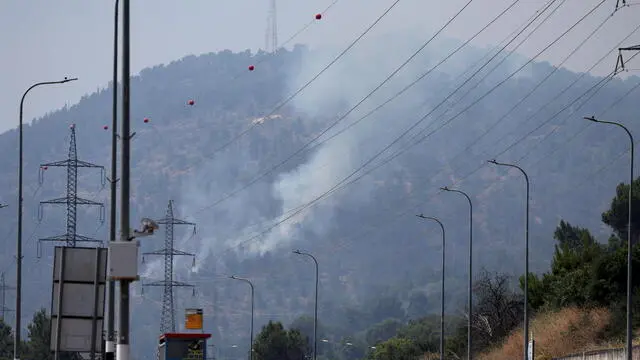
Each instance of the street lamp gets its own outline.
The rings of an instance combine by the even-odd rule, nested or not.
[[[468,329],[467,336],[468,350],[468,354],[467,359],[470,360],[472,359],[472,313],[473,281],[472,253],[473,237],[473,207],[471,199],[466,193],[460,190],[452,189],[445,186],[440,188],[441,190],[449,192],[455,192],[461,194],[468,200],[469,206],[469,251],[468,258],[469,266],[468,273],[469,271],[468,286]]]
[[[445,229],[441,221],[434,217],[425,216],[422,214],[417,215],[417,217],[434,221],[438,223],[441,228],[442,232],[442,247],[441,280],[441,301],[440,338],[440,360],[444,360],[444,319],[445,297]]]
[[[62,84],[77,80],[77,78],[70,78],[64,77],[64,80],[55,81],[41,82],[31,85],[23,94],[20,102],[19,115],[19,158],[18,181],[18,226],[17,235],[16,258],[16,295],[15,316],[14,339],[14,360],[20,360],[20,348],[21,341],[20,336],[21,328],[20,324],[21,312],[21,297],[22,275],[22,220],[23,198],[23,108],[26,95],[33,89],[40,86],[47,85]]]
[[[315,265],[315,301],[314,308],[315,306],[314,313],[314,348],[313,359],[316,360],[317,358],[317,330],[318,308],[318,287],[319,277],[318,264],[317,260],[314,256],[310,254],[305,252],[301,252],[300,250],[293,250],[293,253],[296,254],[310,257],[314,261]]]
[[[0,204],[0,208],[4,208],[8,206],[7,204]]]
[[[499,166],[504,166],[518,169],[524,176],[526,183],[526,196],[525,219],[525,266],[524,289],[524,324],[523,328],[524,350],[524,359],[528,360],[529,325],[528,306],[528,286],[529,264],[529,202],[530,184],[528,175],[522,168],[514,164],[502,163],[498,162],[494,159],[492,160],[488,160],[488,162]]]
[[[627,360],[632,360],[633,348],[632,339],[632,198],[633,192],[632,190],[634,178],[634,141],[631,132],[622,124],[614,122],[599,120],[593,116],[591,117],[584,117],[584,119],[597,123],[608,124],[617,126],[623,129],[629,136],[631,149],[630,170],[630,179],[628,199],[628,218],[627,241],[627,291],[626,304],[627,308],[626,341],[626,355]]]
[[[228,278],[232,279],[237,280],[245,282],[249,284],[251,289],[251,315],[250,336],[249,359],[253,359],[253,345],[254,323],[254,286],[250,280],[245,278],[241,278],[234,275],[233,275]]]

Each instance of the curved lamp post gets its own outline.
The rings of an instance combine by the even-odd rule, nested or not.
[[[598,123],[613,125],[620,127],[626,132],[630,140],[630,176],[628,208],[627,248],[627,291],[626,304],[627,308],[626,331],[626,356],[627,360],[632,360],[633,346],[632,342],[633,338],[632,329],[632,247],[632,202],[634,174],[634,140],[630,131],[622,124],[614,122],[599,120],[593,116],[591,117],[585,117],[583,119]]]
[[[62,84],[77,80],[77,78],[68,78],[66,77],[62,80],[57,81],[39,82],[32,85],[23,93],[20,103],[19,114],[19,158],[18,181],[18,225],[16,251],[16,295],[15,316],[14,339],[14,360],[20,360],[20,347],[21,341],[20,337],[21,329],[20,323],[21,313],[21,297],[22,275],[22,221],[23,199],[23,111],[24,101],[28,93],[33,89],[37,87],[47,85]]]
[[[237,280],[245,282],[250,285],[251,293],[251,315],[250,336],[249,359],[253,359],[253,345],[254,323],[254,286],[252,282],[248,279],[239,277],[233,275],[228,278],[232,279]]]
[[[472,359],[472,309],[473,287],[472,259],[473,231],[473,207],[471,199],[466,193],[460,190],[452,189],[445,186],[440,188],[441,190],[449,192],[455,192],[461,194],[468,200],[469,206],[469,253],[468,258],[469,265],[468,296],[468,307],[469,311],[468,318],[468,331],[467,336],[468,350],[468,354],[467,359],[470,360]]]
[[[526,184],[526,196],[525,219],[525,266],[524,289],[524,324],[523,328],[524,350],[524,359],[528,360],[529,326],[528,303],[528,286],[529,264],[529,202],[530,184],[528,175],[522,168],[514,164],[502,163],[498,162],[494,159],[492,160],[488,160],[488,162],[499,166],[504,166],[518,169],[524,176]]]
[[[293,253],[296,254],[305,256],[310,257],[314,261],[315,265],[315,293],[314,316],[314,346],[313,359],[316,360],[317,358],[317,330],[318,308],[318,286],[319,278],[318,263],[316,258],[312,255],[308,253],[297,250],[293,250]]]
[[[441,228],[442,232],[442,252],[441,275],[441,299],[440,340],[440,360],[444,360],[444,319],[445,297],[445,229],[441,221],[434,217],[425,216],[422,214],[416,215],[417,217],[434,221],[438,223]]]

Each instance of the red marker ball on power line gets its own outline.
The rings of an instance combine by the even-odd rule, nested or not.
[[[194,100],[189,100],[188,103],[188,105],[192,105],[191,106],[195,104]]]
[[[319,13],[315,15],[315,19],[318,20],[320,20],[322,18],[322,14]]]
[[[144,118],[143,122],[144,120],[144,123],[148,123],[149,121],[149,119],[148,118]]]
[[[251,65],[248,67],[249,71],[253,71],[255,68],[255,66],[253,65]]]

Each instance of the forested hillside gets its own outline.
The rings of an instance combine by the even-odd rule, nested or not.
[[[289,324],[300,315],[313,315],[313,265],[309,260],[290,253],[296,247],[315,254],[320,266],[320,315],[325,337],[334,341],[353,336],[392,317],[402,322],[436,313],[439,309],[440,229],[415,217],[419,213],[440,218],[447,228],[447,310],[454,318],[463,314],[467,275],[468,204],[455,194],[438,194],[441,185],[462,189],[473,197],[474,267],[518,275],[523,272],[524,184],[520,174],[484,164],[490,158],[519,163],[531,177],[531,271],[548,271],[554,252],[553,232],[561,219],[590,228],[595,239],[604,242],[613,230],[601,225],[601,213],[608,208],[618,182],[627,181],[627,136],[617,129],[582,121],[582,116],[595,115],[629,124],[632,131],[640,129],[632,120],[637,113],[638,77],[604,79],[560,69],[535,61],[510,77],[527,59],[513,55],[494,71],[487,67],[454,96],[442,101],[461,84],[490,49],[466,48],[450,62],[436,68],[413,88],[365,118],[361,118],[431,68],[460,43],[452,41],[434,43],[384,87],[332,128],[326,130],[371,90],[420,45],[409,36],[382,49],[378,46],[358,47],[297,96],[287,100],[341,50],[309,50],[301,45],[275,54],[225,51],[186,58],[144,70],[132,79],[132,127],[136,134],[132,143],[132,223],[143,217],[162,218],[169,200],[175,200],[176,216],[197,223],[197,233],[177,230],[179,249],[197,254],[195,269],[188,257],[176,259],[177,279],[197,284],[196,294],[178,289],[178,320],[184,307],[201,306],[205,309],[205,329],[213,334],[213,344],[224,354],[247,354],[250,292],[243,285],[227,279],[232,273],[253,279],[256,289],[256,329],[273,319]],[[38,180],[39,164],[66,158],[70,124],[76,124],[79,158],[109,167],[111,132],[111,86],[84,97],[79,103],[36,120],[25,129],[25,324],[39,307],[49,307],[52,249],[48,243],[37,257],[37,239],[64,231],[64,210],[46,207],[42,221],[38,221],[38,202],[63,195],[66,177],[61,169],[47,169],[41,186]],[[1,210],[0,234],[4,234],[0,268],[11,282],[14,276],[17,131],[0,134],[0,202],[10,206]],[[156,342],[161,295],[158,289],[136,285],[132,319],[136,359],[151,359]],[[83,197],[108,202],[108,186],[101,189],[100,172],[81,171],[79,191]],[[80,234],[106,239],[108,226],[98,224],[96,210],[81,211]],[[144,283],[161,275],[159,259],[145,258]],[[164,235],[162,231],[142,244],[142,251],[159,249]],[[424,120],[397,141],[393,141],[424,116]],[[374,343],[390,336],[372,336]],[[616,62],[614,52],[604,61]]]

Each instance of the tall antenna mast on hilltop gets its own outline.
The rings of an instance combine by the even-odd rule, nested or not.
[[[273,53],[277,52],[278,46],[278,41],[277,18],[277,13],[276,0],[269,0],[270,2],[269,11],[267,19],[267,27],[265,37],[265,51]]]

